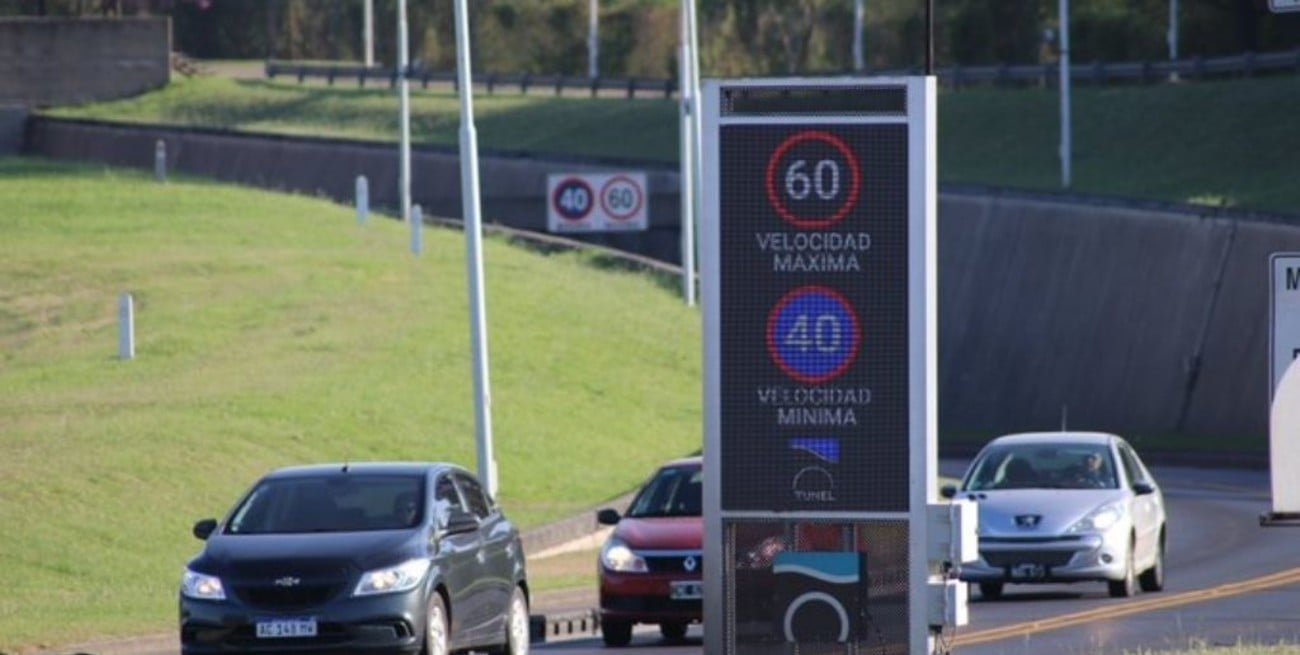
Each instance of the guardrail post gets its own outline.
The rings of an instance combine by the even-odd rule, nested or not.
[[[671,99],[676,85],[673,79],[669,78],[664,81],[664,91],[665,99]]]
[[[1106,79],[1106,73],[1105,64],[1099,60],[1095,60],[1092,65],[1092,75],[1095,84],[1100,85],[1104,83]]]
[[[629,77],[626,83],[626,99],[632,99],[635,97],[636,87],[636,79]]]
[[[268,78],[273,80],[278,72],[277,68],[268,60],[265,64],[265,74]]]
[[[396,88],[399,78],[405,74],[405,71],[401,71],[399,67],[395,67],[392,71],[390,75],[390,89]]]
[[[423,89],[427,89],[431,78],[431,72],[426,68],[422,73],[421,77],[422,87]]]
[[[1001,86],[1005,85],[1007,83],[1009,76],[1009,66],[1005,63],[998,66],[998,67],[995,79],[996,85]]]
[[[1256,66],[1256,54],[1252,51],[1247,51],[1244,55],[1244,73],[1246,77],[1253,77]]]
[[[596,98],[600,87],[600,77],[595,77],[590,80],[590,93],[592,98]]]
[[[303,83],[306,76],[306,70],[305,66],[299,66],[297,74],[298,81],[300,84]]]
[[[1206,68],[1204,57],[1198,54],[1193,58],[1193,69],[1195,78],[1199,80],[1205,76]]]
[[[1141,80],[1143,84],[1150,83],[1152,76],[1152,63],[1149,61],[1143,61],[1141,65]]]
[[[555,89],[555,95],[558,96],[562,95],[562,92],[565,81],[565,76],[561,74],[556,76]]]
[[[327,75],[327,83],[330,87],[334,85],[337,69],[332,65],[328,70]]]
[[[486,86],[488,96],[493,94],[496,81],[496,77],[494,73],[488,73],[486,77]]]
[[[521,95],[526,95],[529,87],[531,83],[531,74],[526,72],[522,76],[520,84],[521,90]]]

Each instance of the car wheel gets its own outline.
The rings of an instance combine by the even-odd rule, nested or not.
[[[530,643],[531,633],[527,601],[523,589],[515,587],[507,612],[505,638],[505,643],[500,647],[489,650],[494,655],[527,655],[530,650]]]
[[[1147,592],[1157,592],[1163,590],[1165,582],[1165,568],[1164,564],[1165,554],[1165,535],[1162,528],[1159,538],[1154,564],[1139,576],[1140,589]]]
[[[982,597],[987,600],[996,600],[1002,597],[1004,587],[1003,583],[993,582],[987,583],[979,583],[979,589]]]
[[[425,643],[423,655],[449,655],[449,634],[446,608],[442,597],[438,592],[433,592],[428,604],[426,620]]]
[[[619,647],[627,646],[631,642],[632,629],[632,625],[629,621],[613,619],[601,618],[601,630],[603,642],[606,646]]]
[[[673,641],[680,641],[684,639],[687,633],[688,627],[687,623],[683,622],[666,622],[660,624],[660,630],[663,637],[668,640]]]
[[[1130,541],[1125,564],[1124,577],[1120,580],[1114,580],[1108,581],[1108,590],[1111,597],[1118,598],[1129,597],[1135,594],[1136,590],[1136,582],[1134,570],[1134,547],[1131,539]]]

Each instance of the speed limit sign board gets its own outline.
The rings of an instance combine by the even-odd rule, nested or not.
[[[645,174],[641,172],[620,172],[616,173],[563,173],[548,175],[548,231],[561,233],[572,232],[626,231],[646,230],[647,226],[648,207]]]
[[[705,603],[705,622],[721,629],[706,634],[706,653],[766,652],[772,642],[856,643],[858,651],[922,652],[926,643],[926,617],[917,613],[929,574],[925,556],[910,546],[925,534],[926,506],[935,487],[936,227],[935,86],[933,78],[835,79],[713,81],[706,85],[702,115],[701,274],[704,298],[706,547]],[[870,626],[847,605],[814,618],[810,598],[830,604],[822,576],[779,576],[755,563],[774,540],[783,552],[841,550],[862,580],[907,579],[906,594],[864,583],[866,603],[881,620]],[[811,524],[830,538],[814,544],[803,538]],[[774,586],[789,603],[772,602]]]

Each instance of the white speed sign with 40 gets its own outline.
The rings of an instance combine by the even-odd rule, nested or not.
[[[648,229],[648,198],[645,173],[639,172],[615,172],[611,173],[559,173],[548,175],[548,231],[559,233],[621,231],[638,231]]]

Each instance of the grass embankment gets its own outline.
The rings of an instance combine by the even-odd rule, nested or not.
[[[172,629],[178,572],[199,545],[188,532],[194,520],[223,513],[241,490],[269,467],[302,462],[389,459],[446,459],[476,466],[463,234],[428,228],[421,258],[411,255],[405,225],[378,217],[358,227],[353,210],[326,202],[186,180],[161,185],[135,173],[0,158],[0,389],[0,588],[0,650]],[[602,270],[583,254],[542,255],[488,237],[485,248],[494,438],[504,508],[526,527],[578,511],[635,486],[658,462],[701,448],[699,319],[670,289],[646,275]],[[130,291],[135,297],[136,359],[118,360],[118,294]]]
[[[1292,172],[1300,146],[1300,130],[1293,129],[1292,108],[1300,104],[1300,83],[1292,76],[1144,86],[1075,87],[1073,94],[1073,191],[1121,197],[1232,206],[1300,214],[1300,185],[1294,185]],[[54,115],[396,141],[398,102],[386,85],[364,89],[341,79],[335,87],[284,80],[234,80],[203,76],[179,80],[165,89],[129,100],[51,111]],[[506,87],[491,96],[478,95],[475,105],[480,148],[570,156],[676,162],[678,155],[677,105],[673,100],[558,97],[539,91],[525,97]],[[939,101],[939,174],[941,183],[985,185],[1053,191],[1060,190],[1058,93],[1054,90],[975,88],[942,92]],[[417,143],[455,145],[459,122],[457,98],[447,90],[419,90],[412,93],[412,135]]]

